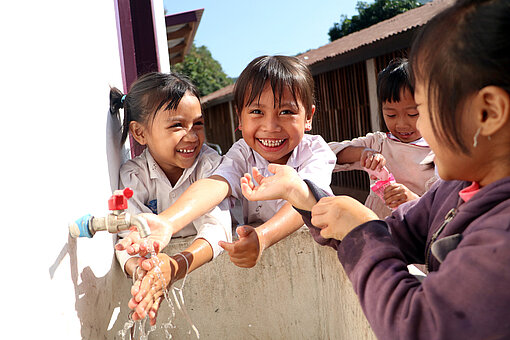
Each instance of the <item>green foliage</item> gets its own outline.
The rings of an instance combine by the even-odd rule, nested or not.
[[[421,5],[418,1],[410,0],[375,0],[375,2],[371,4],[363,1],[358,1],[356,7],[359,14],[353,16],[349,19],[344,15],[340,15],[340,23],[334,23],[334,25],[329,31],[330,41],[333,41],[349,34],[360,30],[395,16],[408,10],[421,6]]]
[[[197,47],[193,44],[187,56],[185,56],[184,61],[175,65],[171,68],[173,72],[177,72],[188,76],[198,88],[202,97],[233,83],[233,80],[225,74],[219,62],[214,59],[206,46]]]

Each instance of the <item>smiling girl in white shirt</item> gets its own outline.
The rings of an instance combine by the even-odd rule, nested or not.
[[[129,202],[129,211],[134,214],[147,213],[160,213],[170,206],[190,185],[200,179],[210,176],[221,162],[221,156],[205,144],[204,122],[198,90],[186,77],[177,74],[149,73],[138,78],[126,95],[116,88],[110,90],[110,105],[112,114],[119,114],[119,109],[124,108],[124,116],[121,142],[125,141],[129,132],[138,143],[147,147],[140,155],[128,161],[120,168],[120,187],[131,187],[135,193]],[[224,202],[210,211],[188,223],[172,237],[196,236],[192,244],[182,252],[171,257],[162,253],[158,254],[158,260],[166,282],[157,282],[166,287],[220,254],[223,249],[217,245],[219,241],[231,241],[232,228],[228,202]],[[138,267],[138,259],[129,255],[123,250],[117,250],[116,254],[122,268],[129,276],[146,273]],[[149,315],[151,324],[155,324],[157,311],[161,298],[161,294],[153,299],[154,309]]]

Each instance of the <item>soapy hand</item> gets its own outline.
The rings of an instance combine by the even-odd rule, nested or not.
[[[164,297],[164,292],[174,281],[176,273],[176,266],[167,254],[161,253],[157,255],[158,256],[142,262],[140,258],[138,271],[143,275],[136,276],[137,279],[131,289],[132,297],[128,303],[128,307],[133,310],[132,319],[136,321],[144,319],[148,314],[151,325],[155,325],[158,311],[161,302]]]
[[[231,262],[240,267],[245,268],[250,268],[255,266],[263,250],[260,244],[258,235],[255,229],[248,225],[237,227],[236,231],[239,236],[239,239],[231,243],[220,241],[218,244],[229,254]]]
[[[245,197],[251,201],[282,199],[287,201],[295,207],[309,211],[315,202],[306,184],[292,167],[286,165],[268,164],[268,170],[275,175],[273,176],[264,177],[257,168],[253,167],[253,178],[259,185],[255,185],[250,174],[246,174],[240,179],[242,192]]]
[[[384,156],[375,150],[369,148],[365,148],[361,153],[360,161],[360,165],[365,168],[376,171],[381,171],[386,164],[386,160]],[[377,179],[375,176],[371,175],[371,179]]]
[[[145,218],[151,230],[151,235],[145,239],[141,237],[135,227],[130,228],[132,231],[124,238],[117,243],[115,247],[116,250],[126,250],[131,255],[135,255],[137,254],[143,257],[153,252],[159,253],[160,249],[163,249],[170,241],[172,234],[172,227],[166,220],[154,214],[144,213],[146,214],[140,214],[141,217]]]
[[[404,185],[399,183],[390,183],[385,187],[384,191],[384,195],[383,197],[386,205],[393,209],[395,209],[403,203],[419,198],[419,196],[410,190]]]
[[[324,197],[311,209],[312,217],[311,221],[313,225],[321,229],[320,235],[325,238],[333,238],[341,241],[349,232],[358,226],[366,222],[379,219],[375,213],[355,199],[347,196],[338,196],[334,197]]]

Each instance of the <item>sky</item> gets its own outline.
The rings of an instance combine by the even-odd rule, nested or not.
[[[197,46],[205,45],[211,52],[213,57],[221,64],[224,71],[229,77],[237,77],[251,60],[262,55],[295,55],[325,45],[330,42],[328,32],[335,22],[339,22],[342,14],[350,16],[357,14],[355,7],[358,0],[206,0],[164,0],[164,5],[168,15],[203,8],[204,12],[194,40]]]

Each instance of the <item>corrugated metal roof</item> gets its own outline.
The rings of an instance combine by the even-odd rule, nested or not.
[[[387,20],[378,23],[360,31],[355,32],[316,49],[313,49],[297,56],[309,65],[311,65],[329,58],[334,57],[387,38],[394,35],[398,34],[423,25],[438,13],[453,4],[454,0],[435,0],[417,8],[407,11]]]

